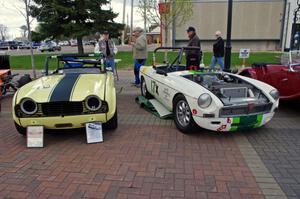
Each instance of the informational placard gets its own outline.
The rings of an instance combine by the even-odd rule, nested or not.
[[[240,59],[244,59],[249,58],[250,54],[250,49],[240,49],[239,56]]]
[[[27,129],[27,147],[32,148],[39,148],[44,147],[44,127],[42,126],[28,126]]]
[[[103,136],[102,127],[102,123],[100,122],[94,122],[92,123],[86,123],[86,132],[87,142],[88,144],[95,143],[103,142]]]

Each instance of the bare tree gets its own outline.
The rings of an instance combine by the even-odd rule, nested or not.
[[[169,31],[172,25],[176,26],[180,26],[184,24],[193,14],[192,1],[190,0],[160,0],[159,2],[156,0],[140,0],[138,10],[142,17],[151,24],[161,24],[161,26],[164,30],[164,43],[165,47],[168,43],[169,33]],[[159,13],[159,3],[163,3],[165,5],[163,11],[164,12]]]
[[[30,0],[19,0],[23,5],[24,6],[20,6],[14,5],[14,6],[25,19],[26,23],[27,31],[27,38],[30,44],[31,61],[33,74],[34,78],[36,78],[36,70],[34,58],[34,54],[32,44],[32,38],[31,29],[31,25],[34,19],[33,20],[30,16],[30,9],[29,11],[30,6],[34,3]]]
[[[0,33],[1,39],[3,42],[6,38],[8,33],[8,29],[6,25],[0,24]]]
[[[23,38],[26,38],[27,36],[28,29],[26,25],[22,25],[20,28],[21,34]]]

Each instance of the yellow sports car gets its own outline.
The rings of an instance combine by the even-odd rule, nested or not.
[[[114,84],[114,79],[112,71],[107,71],[105,67],[101,65],[101,61],[95,60],[83,60],[78,58],[88,57],[92,55],[63,55],[59,56],[51,56],[46,59],[45,74],[44,76],[33,81],[20,88],[14,95],[12,104],[13,108],[13,116],[16,128],[20,134],[26,134],[26,128],[29,126],[42,126],[46,129],[69,129],[85,127],[86,123],[100,122],[103,123],[104,128],[113,129],[117,128],[118,122],[117,118],[116,97],[116,90]],[[58,65],[54,73],[48,74],[48,66],[49,60],[54,58],[58,59]]]

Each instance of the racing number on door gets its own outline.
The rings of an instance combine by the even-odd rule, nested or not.
[[[151,92],[156,94],[159,95],[158,88],[159,88],[156,82],[155,81],[151,81]]]

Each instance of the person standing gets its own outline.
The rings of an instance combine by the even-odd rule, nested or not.
[[[147,45],[147,38],[145,34],[143,29],[139,27],[138,27],[134,29],[133,33],[135,37],[135,42],[132,42],[133,50],[134,68],[135,81],[134,84],[135,86],[139,86],[140,84],[140,80],[139,75],[140,71],[140,67],[144,65],[146,61],[148,56]]]
[[[216,41],[213,45],[213,56],[211,62],[211,69],[215,69],[216,64],[218,63],[223,71],[224,69],[224,41],[221,36],[221,32],[220,31],[216,31],[215,35],[216,37]]]
[[[105,62],[104,63],[106,67],[111,68],[114,73],[115,67],[115,62],[114,57],[116,53],[117,49],[116,51],[115,43],[109,38],[109,32],[104,30],[103,39],[99,41],[99,48],[100,52],[102,52]]]
[[[199,67],[201,59],[201,49],[201,45],[200,40],[196,33],[196,29],[194,27],[190,27],[186,30],[187,32],[187,36],[188,34],[189,41],[187,46],[190,47],[199,47],[200,49],[200,50],[187,50],[186,52],[186,56],[187,68],[191,67],[189,66],[194,66]]]

